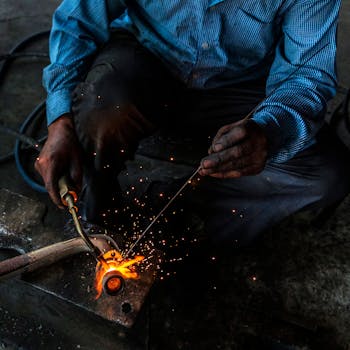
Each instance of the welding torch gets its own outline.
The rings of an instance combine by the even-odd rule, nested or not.
[[[77,193],[69,187],[69,182],[66,176],[62,176],[58,182],[59,190],[62,203],[67,207],[73,219],[74,224],[77,231],[80,236],[88,247],[91,253],[98,262],[104,266],[108,265],[103,257],[103,253],[98,247],[93,244],[88,236],[84,231],[82,227],[79,219],[77,213],[78,210],[75,204],[78,199]],[[28,136],[10,128],[1,125],[1,130],[15,137],[24,143],[31,147],[37,151],[41,151],[42,147],[39,142],[32,138]],[[117,245],[114,243],[115,247]]]
[[[59,187],[59,191],[62,203],[67,207],[72,217],[76,230],[85,243],[89,248],[90,252],[97,261],[103,265],[107,264],[103,256],[103,252],[100,251],[98,247],[93,244],[88,236],[83,229],[77,213],[78,209],[75,204],[78,199],[77,193],[69,187],[69,182],[66,176],[64,176],[59,179],[58,185]]]

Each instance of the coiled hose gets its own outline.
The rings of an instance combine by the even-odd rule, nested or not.
[[[27,116],[17,132],[5,126],[0,125],[0,130],[17,138],[13,152],[0,157],[0,164],[5,162],[15,157],[16,166],[22,178],[30,187],[39,192],[47,192],[44,186],[31,177],[27,171],[22,161],[21,153],[24,148],[22,147],[23,143],[34,149],[40,150],[40,143],[46,139],[46,136],[37,141],[26,135],[26,133],[30,126],[40,118],[44,114],[46,107],[45,101],[43,101],[37,105],[33,111]],[[0,67],[0,83],[2,82],[7,71],[10,65],[16,58],[25,57],[48,58],[48,54],[37,52],[21,52],[27,45],[37,40],[48,37],[50,31],[42,31],[37,33],[36,33],[29,36],[14,46],[8,54],[0,55],[0,61],[3,61]]]

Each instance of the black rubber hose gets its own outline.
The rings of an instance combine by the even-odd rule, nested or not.
[[[49,58],[49,56],[47,53],[37,52],[27,52],[23,53],[19,53],[7,54],[0,55],[0,61],[12,59],[25,57],[44,58]]]
[[[23,49],[30,43],[37,40],[48,36],[51,31],[40,31],[42,32],[35,33],[29,36],[13,47],[8,54],[2,56],[3,62],[0,66],[0,84],[4,77],[8,68],[13,60],[18,57],[28,56],[43,57],[48,57],[48,54],[34,53],[27,53],[19,52]],[[29,175],[22,164],[21,159],[22,141],[17,139],[14,150],[14,155],[16,163],[17,168],[20,174],[23,178],[25,182],[35,190],[41,192],[46,192],[45,187],[38,183],[33,179]],[[19,130],[19,134],[23,135],[22,140],[27,136],[24,135],[27,130],[32,123],[38,118],[45,109],[45,101],[39,104],[26,118]],[[13,155],[9,154],[0,158],[1,161],[8,159]]]
[[[50,31],[40,31],[42,32],[35,33],[29,36],[13,47],[8,54],[10,57],[4,60],[4,61],[0,67],[0,84],[11,62],[14,58],[11,58],[11,55],[17,54],[21,50],[28,44],[35,40],[40,39],[49,35]]]
[[[17,168],[20,174],[26,183],[35,190],[39,192],[45,193],[47,192],[44,186],[41,185],[31,178],[25,169],[21,161],[21,155],[20,157],[22,141],[18,139],[17,140],[15,145],[14,154]],[[44,111],[47,103],[43,101],[30,113],[22,124],[19,130],[19,134],[25,134],[27,129],[36,118]]]

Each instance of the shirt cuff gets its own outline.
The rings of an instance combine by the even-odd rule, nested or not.
[[[267,139],[268,145],[268,158],[270,162],[276,162],[278,163],[283,162],[290,157],[290,151],[283,147],[285,137],[284,136],[279,121],[273,115],[268,112],[257,112],[251,119],[258,124],[264,131]]]
[[[71,89],[61,89],[54,92],[48,94],[46,101],[47,121],[48,126],[57,119],[64,114],[72,112],[71,111],[72,100],[71,93]]]

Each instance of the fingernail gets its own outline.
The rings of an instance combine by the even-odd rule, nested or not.
[[[203,168],[207,168],[210,167],[210,161],[206,160],[204,160],[202,164],[203,164]]]
[[[214,151],[217,152],[221,151],[223,148],[222,144],[218,144],[220,143],[216,144],[213,146]]]

